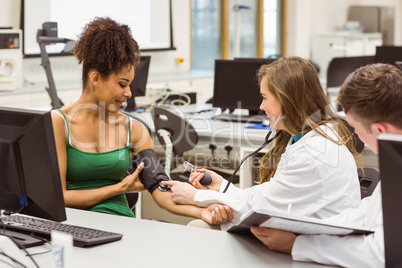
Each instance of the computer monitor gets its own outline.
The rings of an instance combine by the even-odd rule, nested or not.
[[[402,46],[377,46],[376,49],[375,61],[378,63],[386,63],[391,64],[397,66],[396,62],[398,61],[402,61]]]
[[[234,60],[237,61],[241,61],[256,62],[260,62],[262,64],[269,64],[278,59],[276,58],[257,58],[241,57],[235,57]]]
[[[234,60],[246,61],[250,61],[261,62],[264,64],[269,64],[279,59],[278,57],[272,58],[253,58],[235,57]],[[311,60],[308,61],[314,66],[314,67],[318,73],[320,72],[320,68],[316,63]]]
[[[402,70],[402,59],[401,61],[397,61],[396,64],[397,67]]]
[[[401,230],[402,222],[402,216],[401,212],[402,202],[402,176],[402,135],[386,134],[382,134],[378,136],[379,154],[379,161],[381,181],[383,216],[384,231],[385,261],[386,267],[401,267],[402,263],[402,256],[400,253],[402,246],[402,234]]]
[[[270,63],[268,59],[261,60],[215,60],[214,88],[213,103],[213,107],[218,107],[222,109],[228,109],[232,110],[237,109],[248,109],[250,114],[256,114],[260,112],[260,106],[262,98],[260,94],[260,88],[258,83],[257,74],[258,71],[261,66],[266,63]]]
[[[127,104],[125,108],[124,109],[125,111],[130,112],[135,111],[136,109],[135,97],[141,96],[145,96],[149,69],[150,61],[151,56],[141,56],[140,62],[136,65],[135,70],[135,75],[130,87],[132,95],[128,100],[127,98]]]
[[[375,63],[375,56],[357,56],[355,57],[336,57],[332,58],[328,66],[327,70],[327,74],[326,79],[327,77],[326,86],[327,88],[340,87],[346,79],[352,72],[361,67],[370,64]]]
[[[12,214],[16,212],[42,218],[58,221],[62,221],[66,220],[66,215],[55,144],[52,125],[51,116],[49,111],[38,111],[0,107],[0,209]]]

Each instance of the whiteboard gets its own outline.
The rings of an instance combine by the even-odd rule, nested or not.
[[[76,40],[85,25],[96,17],[103,17],[107,16],[119,22],[130,26],[134,38],[138,43],[141,51],[164,50],[174,49],[172,37],[171,15],[171,0],[77,0],[29,0],[23,1],[22,10],[22,20],[21,27],[23,31],[24,39],[23,53],[27,56],[40,55],[40,50],[36,38],[37,30],[42,28],[44,22],[50,21],[58,23],[58,37]],[[48,54],[61,52],[65,44],[54,44],[46,47]]]

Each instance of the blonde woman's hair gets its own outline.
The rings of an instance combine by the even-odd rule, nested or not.
[[[352,135],[346,126],[337,115],[330,103],[321,86],[317,71],[310,62],[299,57],[289,57],[287,58],[281,58],[270,64],[264,65],[258,70],[258,79],[260,84],[264,78],[266,82],[267,90],[277,99],[281,106],[281,111],[283,123],[286,130],[281,132],[275,140],[273,146],[260,160],[260,176],[259,184],[268,181],[275,175],[281,155],[283,154],[291,136],[303,134],[313,130],[329,140],[340,145],[345,144],[349,150],[353,155],[358,166],[361,166],[361,159],[354,146]],[[334,130],[339,138],[335,140],[326,134],[320,127],[329,123],[337,126]]]

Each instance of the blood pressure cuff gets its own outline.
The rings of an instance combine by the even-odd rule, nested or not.
[[[146,149],[136,154],[133,161],[136,167],[142,162],[144,162],[144,167],[140,175],[140,181],[151,194],[159,186],[159,182],[165,180],[170,180],[166,174],[155,153],[152,149]]]

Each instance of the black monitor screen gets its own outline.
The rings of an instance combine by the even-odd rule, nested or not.
[[[17,212],[51,220],[60,221],[66,220],[66,214],[60,178],[56,151],[50,112],[25,110],[21,109],[0,107],[0,209],[8,211]]]
[[[375,60],[378,63],[386,63],[391,64],[397,66],[396,62],[398,61],[402,61],[402,46],[378,46],[380,47],[376,47],[376,51]]]
[[[135,97],[141,96],[145,96],[149,70],[150,60],[151,56],[141,56],[140,62],[136,65],[134,78],[130,86],[131,91],[132,95],[127,101],[127,105],[125,108],[126,111],[132,111],[136,110]]]
[[[262,60],[216,60],[215,64],[214,87],[213,106],[225,109],[237,109],[235,108],[248,109],[252,113],[258,112],[262,100],[257,77],[257,73],[260,67],[265,63],[269,63],[268,59]]]
[[[278,59],[274,58],[255,58],[239,57],[235,57],[234,60],[239,61],[257,62],[260,62],[262,64],[269,64],[275,61],[276,60]]]
[[[401,267],[402,263],[402,256],[399,251],[402,247],[402,232],[399,230],[402,225],[402,215],[401,211],[402,203],[402,197],[401,193],[402,187],[402,181],[401,177],[402,171],[402,135],[388,134],[382,134],[378,136],[379,156],[381,183],[382,199],[383,215],[384,233],[385,259],[386,267]]]

